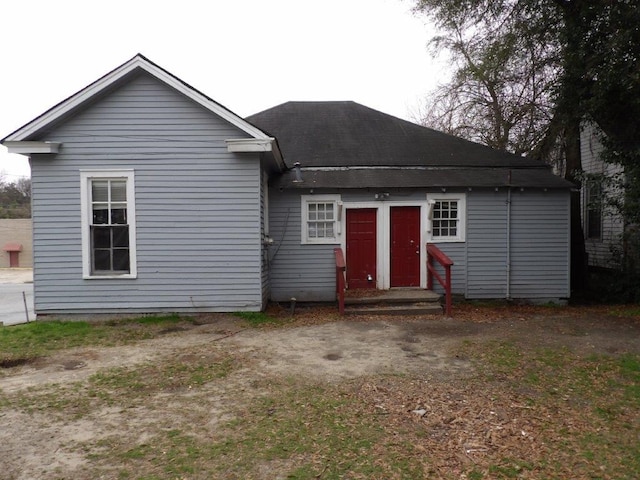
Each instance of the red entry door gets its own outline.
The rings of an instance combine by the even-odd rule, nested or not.
[[[376,265],[377,251],[376,244],[377,226],[376,222],[377,210],[370,207],[370,209],[347,209],[346,218],[346,262],[347,284],[349,289],[364,288],[376,288]]]
[[[390,220],[391,226],[391,287],[411,287],[420,285],[420,207],[392,207]]]

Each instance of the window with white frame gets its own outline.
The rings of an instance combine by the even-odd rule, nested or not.
[[[303,244],[333,244],[338,243],[339,213],[340,195],[303,195],[301,200],[302,204],[301,208],[302,214],[302,227],[301,238]]]
[[[428,236],[430,242],[448,242],[465,241],[466,198],[464,194],[444,194],[427,194],[429,210]]]
[[[84,278],[103,278],[107,277],[128,278],[136,278],[134,173],[131,169],[121,171],[81,171],[83,274]]]

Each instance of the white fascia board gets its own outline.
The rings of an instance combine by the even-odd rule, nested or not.
[[[235,139],[226,139],[227,151],[231,153],[267,152],[272,152],[273,155],[280,169],[284,169],[284,162],[276,140],[272,137],[268,137],[264,139],[249,138]]]
[[[237,152],[269,152],[273,150],[273,138],[262,139],[250,138],[242,139],[226,139],[227,148],[228,152],[234,153]]]
[[[138,68],[142,69],[201,105],[251,136],[264,139],[269,138],[266,134],[240,117],[181,81],[176,77],[150,62],[138,55],[69,98],[22,127],[4,139],[7,141],[19,141],[27,138],[88,100],[113,84],[129,73]]]
[[[55,142],[25,141],[4,141],[3,145],[7,148],[9,153],[29,155],[30,154],[45,154],[58,153],[61,143]]]

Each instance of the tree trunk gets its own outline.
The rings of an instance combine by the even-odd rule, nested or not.
[[[580,175],[582,171],[580,145],[580,127],[583,116],[583,97],[585,93],[584,76],[584,60],[582,46],[582,36],[585,30],[581,14],[583,6],[583,0],[555,0],[557,4],[561,6],[564,18],[565,50],[563,55],[564,71],[562,81],[561,93],[558,103],[560,118],[564,121],[565,129],[565,145],[566,163],[565,178],[576,185],[577,190],[571,192],[571,226],[570,230],[571,246],[571,285],[572,291],[584,290],[587,283],[587,268],[588,262],[584,242],[581,217]]]
[[[571,191],[570,202],[571,223],[570,230],[571,258],[571,287],[572,291],[581,291],[585,289],[587,285],[588,271],[587,272],[588,260],[585,248],[584,235],[582,227],[581,212],[580,178],[581,166],[580,137],[580,123],[578,119],[575,119],[566,125],[565,134],[566,144],[565,148],[566,152],[566,169],[565,178],[575,184],[577,188]]]

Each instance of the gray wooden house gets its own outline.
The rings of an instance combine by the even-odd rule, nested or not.
[[[619,165],[604,162],[600,157],[604,148],[600,140],[601,133],[596,124],[584,123],[580,134],[582,168],[587,177],[582,183],[581,189],[582,221],[585,244],[585,249],[588,255],[588,266],[598,268],[619,268],[619,258],[613,252],[623,253],[623,241],[626,227],[623,216],[607,202],[615,198],[621,198],[622,194],[615,186],[607,184],[604,178],[619,176],[623,176],[623,168]]]
[[[433,242],[453,260],[453,292],[472,298],[560,299],[569,297],[569,185],[540,163],[494,150],[416,125],[351,102],[291,102],[243,119],[144,57],[138,55],[1,140],[11,152],[29,155],[32,172],[35,306],[36,314],[235,311],[261,311],[269,300],[332,301],[336,295],[334,248],[341,247],[346,254],[348,288],[426,287],[426,245]]]

